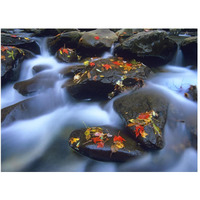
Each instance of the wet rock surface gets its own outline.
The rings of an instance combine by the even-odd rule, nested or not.
[[[37,65],[33,66],[32,70],[33,74],[34,74],[47,70],[53,68],[49,65]]]
[[[73,131],[70,136],[69,139],[69,143],[70,147],[81,154],[97,160],[104,161],[116,161],[120,162],[125,161],[131,158],[135,158],[140,156],[144,154],[145,152],[141,146],[136,143],[131,137],[131,136],[124,131],[119,130],[115,128],[107,126],[104,126],[100,127],[93,127],[86,129],[82,129]],[[86,137],[90,135],[89,139]]]
[[[144,85],[143,79],[144,80],[152,74],[152,71],[148,67],[141,63],[134,60],[130,61],[132,62],[124,61],[121,57],[120,59],[116,58],[107,59],[87,60],[84,62],[85,68],[79,67],[81,68],[74,68],[81,70],[74,75],[73,79],[68,80],[62,87],[66,87],[68,92],[76,99],[91,99],[95,100],[112,98],[120,93],[131,89],[136,90]]]
[[[167,116],[168,102],[165,97],[165,96],[156,92],[143,89],[142,90],[131,93],[120,98],[114,101],[114,108],[124,121],[126,126],[128,127],[130,131],[133,135],[136,140],[137,141],[142,144],[143,147],[147,149],[162,149],[164,146],[164,137],[163,132],[166,121]]]
[[[61,48],[56,52],[56,56],[55,54],[57,60],[61,62],[67,62],[65,63],[73,62],[77,61],[77,56],[76,51],[75,49],[65,48]]]
[[[79,51],[81,55],[88,56],[99,56],[104,52],[107,50],[109,50],[114,43],[115,42],[119,39],[118,38],[116,34],[108,29],[96,29],[96,30],[85,32],[80,39],[78,45],[78,51]]]
[[[9,47],[11,46],[1,46],[1,77],[2,85],[6,84],[6,83],[18,80],[20,74],[21,64],[24,59],[32,58],[33,56],[33,55],[30,51],[14,47],[15,46]]]
[[[119,56],[130,58],[134,58],[139,61],[140,61],[149,66],[155,67],[159,65],[165,64],[170,61],[175,53],[177,48],[177,44],[173,40],[169,38],[166,32],[162,31],[150,31],[146,32],[140,32],[130,37],[125,40],[120,44],[116,45],[114,52]]]
[[[37,92],[39,93],[44,91],[49,88],[53,88],[55,84],[55,83],[58,79],[58,75],[54,74],[50,72],[49,73],[45,72],[42,72],[36,75],[32,78],[24,81],[18,82],[14,84],[14,88],[21,94],[25,96],[28,96],[33,95]]]
[[[14,35],[3,33],[1,35],[1,45],[6,46],[13,46],[24,49],[28,50],[36,54],[40,54],[40,49],[38,44],[37,43],[37,42],[32,39],[28,37],[22,37],[19,35]]]
[[[180,47],[181,51],[182,50],[184,57],[188,65],[190,64],[190,65],[192,64],[197,65],[197,37],[190,37],[185,39],[181,42]]]
[[[67,32],[61,33],[53,37],[49,37],[47,41],[47,45],[50,52],[50,53],[54,55],[59,49],[65,46],[69,48],[76,48],[78,45],[79,40],[81,37],[83,33],[82,33],[79,31],[71,31]]]

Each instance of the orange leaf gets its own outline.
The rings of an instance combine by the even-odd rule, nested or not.
[[[110,65],[108,64],[104,64],[103,66],[106,70],[111,69],[112,69]]]
[[[112,63],[119,66],[122,64],[118,61],[113,61]]]
[[[135,127],[135,132],[137,138],[140,134],[141,136],[143,131],[144,133],[144,127],[140,125]]]
[[[15,35],[11,35],[11,37],[18,37]]]
[[[63,53],[69,54],[67,53],[69,53],[67,49],[65,48],[63,48]]]
[[[123,137],[119,136],[114,136],[113,140],[114,142],[118,141],[121,142],[126,141]]]
[[[1,59],[3,60],[6,60],[5,55],[1,55]]]
[[[95,138],[91,138],[94,143],[96,144],[98,142],[103,142],[101,141],[103,140],[98,137],[93,137]]]
[[[142,113],[137,117],[140,119],[148,119],[150,117],[149,113]]]
[[[94,62],[90,62],[90,64],[89,64],[91,67],[96,65],[95,64]]]
[[[104,143],[103,142],[99,142],[97,146],[97,148],[103,148],[104,147]]]
[[[99,40],[101,38],[99,36],[95,36],[94,38],[95,40]]]
[[[8,47],[1,46],[1,51],[3,51],[3,52],[9,49],[8,48]]]

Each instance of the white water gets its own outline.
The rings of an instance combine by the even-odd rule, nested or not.
[[[169,118],[166,124],[165,131],[166,144],[165,148],[156,154],[149,154],[137,160],[127,162],[121,164],[100,162],[78,155],[70,150],[67,144],[67,140],[71,131],[86,126],[94,126],[109,125],[119,127],[122,125],[122,121],[113,109],[113,103],[114,99],[108,102],[105,106],[101,106],[98,102],[94,103],[88,102],[74,102],[71,98],[61,86],[67,79],[62,77],[58,73],[61,69],[71,65],[64,63],[58,63],[53,56],[49,55],[45,45],[45,40],[38,40],[41,47],[41,54],[32,59],[27,60],[23,62],[21,73],[19,81],[27,80],[33,77],[32,68],[36,65],[47,65],[52,68],[41,73],[50,73],[58,75],[58,80],[53,88],[47,90],[41,94],[36,94],[39,100],[35,101],[35,107],[42,102],[49,106],[50,112],[30,119],[16,121],[1,129],[2,135],[2,171],[23,171],[28,165],[30,170],[41,171],[196,171],[196,150],[192,148],[184,150],[175,156],[171,150],[172,146],[179,146],[183,143],[182,139],[184,135],[187,135],[184,124],[179,122],[175,124],[175,128],[172,129]],[[146,82],[149,89],[164,92],[173,104],[181,111],[179,116],[174,117],[178,120],[187,120],[187,117],[196,119],[197,105],[196,103],[186,99],[183,95],[187,88],[191,85],[197,85],[197,72],[180,66],[167,65],[162,68],[163,72],[158,73]],[[2,88],[1,103],[2,108],[14,104],[30,97],[25,97],[21,95],[13,88],[13,83]],[[48,153],[51,149],[54,144],[59,150],[59,145],[65,147],[61,155],[55,153],[50,155]],[[106,58],[113,56],[114,45],[109,52],[107,52],[101,57]],[[42,157],[44,161],[38,164],[35,168],[29,167]],[[194,164],[185,166],[187,158],[194,160]],[[168,163],[163,160],[165,158],[169,158]],[[58,139],[60,143],[53,143]],[[50,159],[45,162],[45,158]],[[182,63],[179,59],[178,64]],[[54,109],[50,109],[53,105]],[[58,158],[62,155],[62,159]],[[179,139],[174,140],[175,137]]]

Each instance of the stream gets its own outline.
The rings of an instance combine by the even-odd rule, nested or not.
[[[47,65],[51,68],[39,73],[50,73],[58,79],[54,87],[34,94],[35,98],[33,104],[30,108],[30,113],[44,108],[50,110],[49,111],[36,117],[32,117],[14,122],[5,127],[1,127],[1,156],[2,162],[1,167],[2,171],[34,171],[39,172],[43,171],[68,172],[129,172],[148,171],[146,172],[161,171],[197,171],[197,150],[192,143],[191,134],[183,121],[188,123],[192,122],[197,124],[197,103],[185,98],[184,94],[191,85],[197,85],[197,70],[192,69],[191,66],[184,66],[181,50],[178,49],[175,57],[172,62],[159,68],[152,77],[146,81],[146,87],[152,89],[165,92],[170,101],[168,116],[164,131],[165,139],[165,146],[162,150],[147,154],[139,158],[122,163],[106,162],[97,161],[78,154],[68,147],[68,137],[73,130],[90,126],[97,126],[108,125],[120,128],[123,124],[121,119],[113,109],[113,102],[118,96],[105,103],[100,102],[78,101],[73,100],[61,86],[67,79],[58,73],[61,69],[71,65],[73,63],[61,63],[57,62],[54,56],[50,55],[47,50],[45,38],[41,39],[35,38],[40,46],[41,54],[33,58],[23,61],[19,80],[17,82],[29,79],[33,77],[32,68],[36,65]],[[30,99],[30,96],[23,96],[16,91],[13,87],[14,83],[3,86],[1,90],[1,109],[26,99]],[[101,57],[106,58],[113,56],[113,46],[109,52],[105,52]]]

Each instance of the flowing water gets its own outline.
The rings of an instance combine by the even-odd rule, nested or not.
[[[197,151],[195,145],[196,141],[193,142],[191,134],[186,124],[193,124],[196,128],[197,112],[197,103],[185,98],[184,94],[190,85],[197,85],[197,71],[190,69],[190,66],[183,67],[181,53],[179,50],[173,61],[168,65],[162,66],[159,71],[152,77],[146,81],[146,88],[163,92],[170,101],[168,117],[165,127],[165,147],[161,150],[154,153],[150,153],[138,159],[128,161],[124,163],[100,162],[80,155],[72,151],[68,145],[68,137],[73,130],[87,126],[94,126],[109,125],[117,127],[122,127],[122,121],[113,109],[113,102],[115,98],[107,103],[103,104],[99,102],[84,102],[74,101],[61,86],[67,79],[61,76],[58,72],[62,69],[73,64],[60,63],[47,51],[45,39],[37,39],[41,49],[41,55],[38,55],[34,58],[23,61],[20,77],[18,81],[26,80],[33,77],[32,68],[36,65],[47,65],[51,68],[39,73],[46,73],[53,74],[56,78],[56,83],[54,87],[36,94],[29,111],[30,114],[45,109],[49,112],[42,112],[38,115],[19,120],[1,128],[1,143],[2,171],[100,171],[112,172],[119,171],[197,171]],[[14,89],[12,83],[3,87],[1,93],[1,107],[3,108],[29,98],[21,95]],[[102,57],[107,58],[112,56],[114,45],[109,52],[105,52]]]

